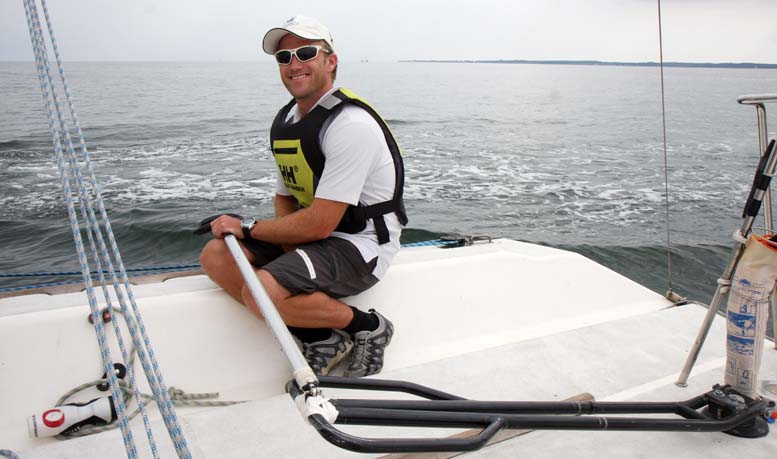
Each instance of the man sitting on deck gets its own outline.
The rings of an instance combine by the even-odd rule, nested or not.
[[[259,221],[222,215],[211,222],[211,231],[217,238],[208,242],[200,256],[201,265],[209,277],[261,318],[260,312],[223,240],[224,235],[233,234],[240,240],[244,252],[256,269],[257,275],[290,330],[302,343],[304,355],[315,372],[325,375],[352,350],[352,356],[346,375],[363,376],[379,372],[383,366],[385,349],[393,334],[393,324],[375,310],[365,312],[341,302],[339,298],[355,295],[377,283],[398,251],[400,232],[407,221],[402,198],[404,171],[399,149],[386,123],[369,105],[347,90],[334,88],[338,60],[329,31],[315,19],[298,15],[265,33],[262,50],[276,57],[283,84],[294,99],[281,109],[273,122],[270,135],[272,150],[278,169],[274,200],[275,218]]]

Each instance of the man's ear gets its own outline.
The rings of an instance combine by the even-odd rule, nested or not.
[[[338,59],[337,54],[333,52],[327,56],[328,58],[327,63],[328,71],[331,72],[336,68],[338,63]]]

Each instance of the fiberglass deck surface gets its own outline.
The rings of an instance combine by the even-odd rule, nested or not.
[[[686,305],[605,322],[413,366],[384,372],[380,378],[412,381],[472,399],[495,400],[559,400],[588,391],[598,400],[684,400],[704,392],[723,378],[725,320],[716,318],[687,388],[676,387],[674,383],[706,310],[696,305]],[[344,451],[324,441],[301,417],[288,396],[279,395],[269,399],[180,416],[195,458],[245,458],[249,457],[332,458],[369,456]],[[468,457],[501,458],[526,457],[627,457],[660,458],[772,457],[777,448],[777,433],[774,429],[766,438],[751,440],[736,438],[720,433],[535,431],[464,455]],[[121,435],[115,431],[22,452],[24,458],[99,457],[124,457]],[[445,436],[458,432],[450,429],[416,429],[384,427],[347,426],[340,428],[352,434],[376,437],[405,436]],[[777,354],[770,342],[765,351],[760,378],[777,381]],[[326,396],[334,398],[360,398],[364,393],[327,389]],[[169,441],[159,441],[163,457],[175,456]],[[164,435],[157,421],[158,439]]]
[[[580,255],[556,249],[501,239],[491,244],[444,250],[432,246],[402,250],[385,279],[370,290],[346,301],[364,309],[375,307],[393,321],[396,330],[384,369],[387,374],[400,369],[422,366],[463,355],[667,308],[670,303],[661,296]],[[288,366],[266,326],[202,275],[139,286],[134,290],[166,384],[192,392],[219,392],[222,400],[262,400],[282,394],[284,382],[289,378]],[[0,393],[0,445],[17,451],[53,441],[49,439],[28,440],[25,419],[32,413],[45,411],[65,392],[104,373],[93,328],[86,320],[89,311],[84,295],[75,293],[60,295],[35,295],[0,300],[0,309],[13,307],[18,312],[0,317],[0,378],[6,390]],[[105,394],[90,390],[71,400],[86,401]],[[150,392],[142,377],[137,377],[141,391]]]

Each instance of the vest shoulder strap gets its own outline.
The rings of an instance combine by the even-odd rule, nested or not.
[[[407,225],[408,219],[404,206],[403,198],[404,178],[404,167],[401,152],[397,143],[388,125],[375,109],[366,101],[351,91],[345,88],[340,88],[330,96],[358,106],[368,112],[378,123],[383,133],[390,150],[394,162],[396,183],[392,200],[364,207],[359,208],[364,214],[366,218],[372,218],[376,220],[381,219],[383,215],[394,212],[403,226]]]

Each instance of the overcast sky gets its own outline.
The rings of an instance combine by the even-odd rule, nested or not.
[[[656,0],[405,0],[382,2],[363,0],[288,0],[273,2],[257,0],[206,1],[180,0],[48,0],[48,4],[60,50],[65,60],[121,61],[190,60],[202,61],[271,59],[259,54],[259,41],[267,29],[278,25],[295,13],[317,17],[332,30],[335,48],[341,60],[395,61],[405,59],[586,59],[616,61],[658,61],[658,21]],[[777,0],[663,0],[664,61],[777,63]],[[33,60],[22,0],[0,0],[0,61]]]

